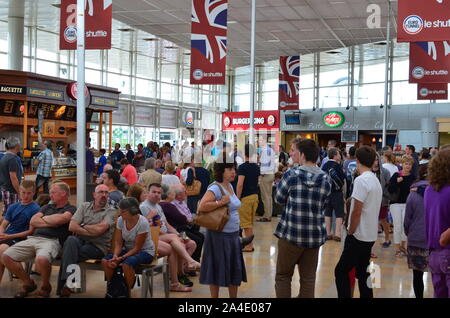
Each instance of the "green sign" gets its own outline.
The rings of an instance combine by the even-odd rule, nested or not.
[[[332,111],[327,113],[323,116],[323,120],[326,126],[333,128],[336,128],[341,126],[345,121],[345,115],[340,112]]]

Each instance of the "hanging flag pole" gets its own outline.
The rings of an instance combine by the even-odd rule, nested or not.
[[[77,206],[79,206],[85,202],[86,178],[86,126],[85,93],[84,86],[85,88],[85,0],[77,0]]]
[[[389,13],[388,11],[387,32],[386,49],[385,72],[385,94],[384,99],[383,120],[383,124],[382,143],[382,147],[385,147],[387,143],[387,118],[388,112],[389,94],[388,89],[389,91],[389,76],[390,54],[390,48],[391,44],[390,37],[390,29],[391,25],[390,21],[391,17],[391,3],[392,2],[388,1],[389,7],[388,6]]]
[[[256,0],[252,0],[252,12],[251,41],[251,85],[250,108],[250,119],[249,144],[255,144],[254,135],[254,119],[255,103],[256,83],[255,60],[255,45],[256,37],[255,39],[256,29]]]

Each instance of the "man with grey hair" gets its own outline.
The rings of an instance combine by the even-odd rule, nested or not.
[[[70,286],[66,285],[66,281],[69,275],[67,271],[68,266],[72,264],[76,264],[88,259],[101,259],[107,254],[111,246],[111,240],[114,228],[114,220],[116,212],[113,206],[108,205],[108,200],[109,194],[107,185],[98,185],[93,194],[94,201],[83,203],[77,210],[69,223],[69,231],[75,234],[68,237],[64,244],[62,256],[62,260],[58,280],[58,286],[57,293],[62,297],[69,297],[71,293]]]
[[[40,187],[43,186],[44,190],[44,193],[48,194],[49,190],[48,186],[52,175],[51,173],[53,162],[53,154],[51,149],[52,143],[49,139],[43,143],[43,150],[34,161],[34,164],[38,166],[36,176],[36,191],[33,199],[35,200],[37,198]]]
[[[6,142],[6,148],[7,152],[5,154],[0,160],[0,190],[4,209],[2,215],[5,213],[10,205],[19,201],[19,188],[23,175],[23,167],[18,153],[20,152],[21,146],[20,140],[16,137],[9,137]]]
[[[155,167],[156,159],[153,158],[149,158],[145,160],[145,164],[144,164],[146,171],[143,173],[141,175],[138,182],[142,185],[148,190],[150,185],[155,183],[160,184],[161,184],[162,180],[162,175],[158,172],[155,169]]]
[[[53,260],[58,256],[65,241],[69,234],[69,223],[73,215],[76,211],[76,207],[69,203],[70,189],[68,185],[61,181],[52,183],[49,194],[52,203],[42,207],[40,211],[31,218],[30,224],[35,230],[27,239],[16,244],[5,251],[2,257],[2,261],[6,268],[20,279],[24,284],[19,292],[15,294],[15,298],[23,298],[38,288],[36,284],[25,271],[21,263],[35,259],[35,263],[42,279],[42,285],[38,297],[49,298],[51,291],[50,279]]]

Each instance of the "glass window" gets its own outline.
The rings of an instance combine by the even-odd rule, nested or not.
[[[101,76],[101,72],[97,70],[87,69],[86,67],[85,72],[85,76],[86,82],[91,84],[102,85]]]
[[[161,80],[162,82],[171,83],[177,83],[178,81],[178,73],[177,75],[178,64],[173,64],[163,63],[162,65]]]
[[[412,104],[422,104],[429,103],[429,101],[417,100],[417,84],[411,84],[407,81],[403,81],[399,82],[393,82],[393,90],[392,101],[393,105]]]
[[[58,76],[58,65],[55,63],[39,60],[37,60],[37,68],[36,72],[39,74],[47,75],[50,76],[54,76],[54,77]]]
[[[347,84],[343,86],[327,87],[320,88],[319,93],[319,104],[320,108],[327,108],[346,107],[348,102],[347,97],[348,99],[348,89]]]
[[[340,85],[346,84],[348,81],[348,64],[337,64],[334,65],[321,66],[320,71],[320,77],[319,79],[320,83],[320,87]]]
[[[300,109],[312,109],[314,105],[314,89],[300,89],[300,98],[299,96],[300,102]]]
[[[129,76],[125,76],[113,73],[108,73],[108,79],[107,86],[111,87],[116,88],[123,94],[130,94],[130,78]]]
[[[407,80],[409,79],[409,58],[407,57],[400,57],[398,58],[394,58],[393,69],[393,79],[394,81]]]
[[[138,54],[137,57],[137,75],[144,78],[151,79],[155,79],[155,59],[151,57]]]
[[[300,80],[300,87],[303,88],[313,88],[314,86],[314,69],[312,68],[303,68],[305,69],[301,69]]]
[[[156,97],[155,88],[155,83],[154,81],[138,78],[136,80],[136,91],[137,96],[149,97],[154,98]]]
[[[355,94],[354,99],[354,106],[379,106],[384,103],[384,87],[385,87],[384,83],[378,83],[376,84],[367,84],[356,86],[354,90]]]
[[[113,49],[107,51],[108,53],[108,71],[111,72],[122,74],[130,74],[130,52],[112,48]]]
[[[129,143],[130,139],[130,128],[129,126],[125,126],[113,125],[112,130],[113,131],[112,140],[113,146],[116,142],[121,144],[121,148],[125,148],[125,145]]]
[[[138,143],[142,143],[145,147],[148,142],[151,141],[155,140],[155,135],[154,137],[155,130],[154,128],[142,127],[135,127],[134,130],[134,146],[137,148]]]
[[[7,53],[5,53],[1,52],[0,55],[0,68],[3,69],[8,69],[8,57]],[[0,44],[1,46],[1,42]],[[25,63],[24,64],[25,66]]]
[[[194,88],[184,86],[183,89],[183,101],[184,103],[197,104],[197,100],[198,90]]]
[[[213,98],[214,100],[214,96],[213,92],[204,90],[201,90],[202,94],[202,105],[207,106],[213,106],[214,103]]]
[[[238,94],[246,93],[250,93],[251,87],[250,83],[251,81],[251,75],[249,74],[245,74],[247,75],[240,75],[235,77],[235,93]]]
[[[385,60],[368,60],[370,61],[365,61],[362,68],[358,66],[358,62],[355,63],[355,84],[362,83],[364,84],[367,83],[385,82]]]
[[[262,110],[274,110],[278,109],[278,91],[273,91],[275,92],[263,92],[262,95]]]
[[[161,99],[171,101],[178,101],[178,86],[164,83],[161,83]]]
[[[43,31],[38,29],[37,32],[37,58],[52,61],[58,61],[59,43],[59,35],[48,32]]]
[[[86,50],[85,53],[85,66],[89,68],[94,69],[101,70],[101,51],[99,50]]]
[[[250,109],[250,94],[236,94],[234,97],[233,111],[249,111]]]

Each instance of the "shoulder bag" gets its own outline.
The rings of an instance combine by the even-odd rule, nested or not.
[[[208,212],[198,210],[197,215],[194,219],[193,222],[198,225],[214,231],[221,232],[230,218],[229,209],[228,203],[227,205],[218,208],[212,211]],[[222,186],[217,183],[212,184],[217,184],[221,192],[222,196],[226,195],[225,194],[222,188]]]
[[[192,185],[185,185],[187,194],[187,196],[196,196],[200,194],[202,183],[198,180],[196,179],[195,168],[191,168],[193,169],[194,179]]]

